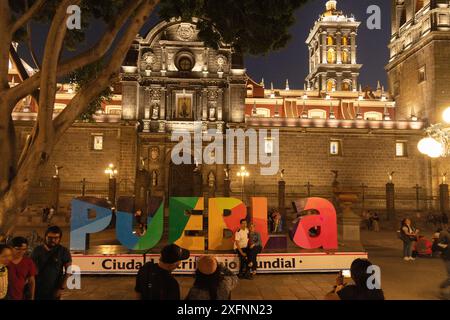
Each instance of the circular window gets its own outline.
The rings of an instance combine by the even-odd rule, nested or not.
[[[187,57],[182,57],[179,61],[179,67],[180,71],[191,71],[193,67],[192,65],[192,61]]]
[[[179,71],[184,72],[191,72],[194,67],[195,63],[195,59],[192,53],[187,51],[183,51],[178,53],[175,59],[175,64]]]

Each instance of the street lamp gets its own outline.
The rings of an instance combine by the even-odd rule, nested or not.
[[[240,170],[240,171],[237,172],[237,177],[240,177],[241,179],[241,196],[243,202],[244,200],[244,194],[245,178],[249,177],[250,174],[249,173],[243,165]]]
[[[112,163],[111,163],[105,171],[105,174],[109,175],[110,179],[112,179],[116,177],[118,173],[118,171]]]
[[[119,171],[115,168],[114,164],[111,163],[105,171],[105,174],[109,175],[109,182],[108,195],[108,199],[115,207],[116,193],[116,188],[117,184],[116,181],[116,177]]]
[[[423,154],[427,155],[432,158],[446,157],[450,155],[450,126],[448,126],[450,123],[450,106],[443,113],[443,119],[446,124],[440,123],[433,125],[426,129],[427,137],[419,141],[418,146],[418,150]]]

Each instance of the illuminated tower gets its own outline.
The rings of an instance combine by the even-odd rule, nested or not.
[[[362,65],[357,63],[357,49],[356,40],[357,32],[360,22],[357,22],[354,17],[347,17],[342,12],[337,10],[337,1],[331,0],[326,3],[326,10],[315,24],[306,41],[309,49],[309,74],[306,78],[306,84],[309,89],[325,91],[356,91],[358,87],[358,78]]]

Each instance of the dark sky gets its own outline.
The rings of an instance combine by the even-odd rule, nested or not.
[[[304,79],[308,73],[308,50],[305,42],[310,31],[319,15],[325,11],[326,0],[312,0],[297,11],[297,21],[291,32],[293,38],[287,47],[281,51],[273,53],[265,57],[246,58],[247,73],[259,83],[264,76],[266,87],[270,86],[270,82],[274,82],[274,87],[283,88],[288,77],[291,88],[303,88]],[[338,0],[338,9],[349,15],[353,14],[357,20],[362,22],[359,31],[357,40],[358,48],[358,63],[364,64],[359,81],[363,86],[368,85],[375,88],[378,79],[386,86],[386,74],[383,67],[388,63],[389,53],[387,46],[390,38],[390,0]],[[370,5],[377,5],[381,8],[382,30],[369,30],[365,24],[369,15],[365,13]]]
[[[258,82],[264,77],[266,86],[270,86],[270,82],[274,82],[275,87],[284,88],[286,79],[289,79],[291,88],[303,88],[304,80],[308,72],[308,51],[305,42],[310,30],[321,13],[325,11],[326,0],[310,0],[307,4],[301,7],[296,14],[297,20],[291,31],[292,39],[286,48],[282,50],[263,57],[247,57],[246,64],[248,74]],[[364,66],[361,72],[360,82],[363,86],[368,85],[375,87],[378,79],[386,86],[386,76],[384,68],[388,60],[388,44],[390,36],[390,0],[338,0],[338,9],[349,15],[354,14],[357,20],[362,22],[359,31],[358,40],[358,63],[362,63]],[[365,24],[369,16],[366,12],[369,5],[377,5],[381,7],[382,30],[369,30]],[[87,34],[89,35],[86,41],[79,49],[83,50],[95,44],[105,27],[100,22],[92,24]],[[42,56],[43,46],[45,42],[46,26],[37,25],[33,29],[33,39],[38,57]],[[144,36],[158,21],[158,16],[155,12],[141,32]],[[27,61],[31,61],[23,49],[19,52]]]

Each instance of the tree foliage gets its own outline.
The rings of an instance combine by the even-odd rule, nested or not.
[[[101,60],[88,65],[73,72],[69,77],[69,83],[75,87],[75,91],[78,92],[86,88],[90,83],[92,79],[97,77],[101,72],[105,66],[105,63]],[[86,121],[93,121],[93,115],[102,108],[102,104],[111,100],[113,95],[113,91],[109,85],[99,95],[99,96],[89,103],[84,112],[79,116],[79,120]]]
[[[24,211],[31,184],[41,173],[59,140],[77,119],[89,119],[102,103],[111,97],[111,85],[115,79],[134,39],[159,4],[159,14],[164,19],[179,18],[190,22],[194,16],[199,19],[200,36],[208,46],[216,48],[222,43],[231,44],[239,53],[257,55],[280,49],[290,40],[289,29],[294,24],[295,10],[308,0],[25,0],[0,0],[0,153],[2,157],[0,164],[0,234],[13,225],[18,213]],[[38,113],[34,128],[18,157],[14,123],[12,113],[17,102],[31,94],[38,104]],[[12,41],[26,41],[39,70],[31,76],[24,75],[24,81],[11,87],[8,81],[8,66]],[[54,116],[54,105],[57,92],[57,80],[68,76],[76,86],[76,94],[63,111]],[[47,26],[46,38],[43,55],[41,62],[37,62],[33,50],[32,28],[37,23]],[[82,30],[67,30],[65,24],[67,17],[67,8],[72,5],[80,5],[82,16]],[[106,27],[99,36],[97,43],[87,49],[81,49],[94,21],[103,21]],[[74,50],[70,58],[63,59],[66,50]]]
[[[200,30],[199,36],[211,47],[217,48],[221,42],[231,44],[243,54],[260,55],[285,47],[291,37],[288,29],[295,23],[295,10],[308,0],[224,0],[161,0],[160,16],[167,21],[173,17],[179,17],[189,22],[194,16],[200,19],[198,26]]]

